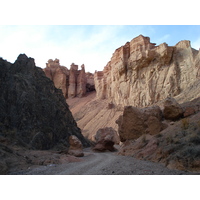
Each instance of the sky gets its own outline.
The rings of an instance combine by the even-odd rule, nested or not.
[[[20,53],[24,53],[29,57],[34,58],[36,65],[44,69],[48,60],[57,58],[60,60],[60,64],[69,68],[72,62],[80,66],[84,63],[86,71],[93,72],[96,70],[101,71],[106,66],[115,50],[129,41],[141,34],[150,37],[150,41],[158,45],[164,42],[171,46],[175,45],[181,40],[190,40],[193,48],[199,50],[200,46],[200,25],[0,25],[0,57],[12,63],[14,62]]]

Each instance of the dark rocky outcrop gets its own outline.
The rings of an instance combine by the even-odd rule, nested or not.
[[[86,141],[72,116],[61,90],[55,88],[53,83],[50,79],[46,77],[42,69],[35,66],[34,59],[28,57],[24,54],[20,54],[14,64],[12,64],[0,58],[0,136],[9,144],[17,145],[32,149],[38,149],[42,150],[54,148],[57,149],[65,149],[69,147],[69,141],[68,139],[70,135],[74,135],[82,142],[83,146],[88,146],[88,142]]]

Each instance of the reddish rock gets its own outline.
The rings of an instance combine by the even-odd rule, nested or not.
[[[83,151],[79,150],[69,150],[68,153],[70,155],[72,155],[76,157],[83,157],[84,155]]]
[[[51,79],[54,83],[55,87],[62,90],[64,97],[67,98],[68,94],[68,85],[67,81],[69,76],[69,70],[65,67],[60,65],[58,58],[53,61],[51,58],[50,60],[49,58],[48,63],[46,63],[46,68],[44,68],[44,71],[47,77]]]
[[[116,149],[114,147],[115,142],[114,144],[114,142],[108,139],[103,139],[99,141],[93,148],[94,151],[98,151],[103,152],[108,150],[109,151],[115,151]]]
[[[56,88],[61,89],[65,98],[72,97],[70,98],[77,97],[82,97],[88,92],[95,90],[94,83],[94,77],[92,73],[85,73],[85,66],[83,65],[81,66],[81,70],[78,70],[78,66],[73,63],[72,63],[69,71],[67,67],[61,66],[58,59],[53,60],[49,59],[45,69],[44,68],[45,75],[53,81]]]
[[[97,143],[103,140],[109,140],[115,143],[115,144],[119,144],[120,141],[119,136],[117,133],[117,131],[116,131],[111,127],[104,127],[106,128],[99,129],[96,134],[95,137],[95,139]]]
[[[151,154],[154,154],[158,148],[158,141],[155,137],[148,134],[146,134],[140,137],[136,140],[128,140],[124,142],[123,143],[121,146],[118,154],[126,156],[133,156],[140,159],[142,158],[144,159],[149,157],[153,155]]]
[[[184,112],[183,116],[186,117],[187,117],[196,113],[194,108],[192,107],[187,107]]]
[[[116,122],[118,125],[118,130],[121,142],[123,142],[126,140],[130,140],[139,138],[141,135],[146,134],[154,135],[159,133],[163,128],[164,127],[161,120],[162,120],[162,114],[161,110],[158,106],[154,106],[142,109],[130,106],[128,106],[124,108],[124,110],[123,115],[119,117],[117,121]]]

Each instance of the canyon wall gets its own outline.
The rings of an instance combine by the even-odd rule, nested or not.
[[[105,67],[103,71],[96,71],[94,75],[95,86],[97,98],[102,99],[106,99],[115,104],[125,106],[130,105],[138,107],[145,107],[153,104],[170,96],[176,96],[186,89],[192,86],[200,77],[200,52],[192,48],[189,41],[185,40],[178,43],[174,46],[169,46],[165,43],[156,46],[156,44],[150,42],[150,38],[140,35],[129,42],[128,42],[123,46],[117,49],[113,54],[111,59]]]
[[[94,90],[94,81],[93,74],[89,73],[85,73],[85,66],[83,65],[81,66],[81,70],[78,70],[78,66],[73,63],[71,65],[69,70],[66,66],[61,66],[58,59],[53,60],[49,59],[45,69],[44,68],[45,75],[53,81],[56,88],[61,89],[65,98],[83,97],[86,93]],[[90,76],[87,75],[90,74]]]

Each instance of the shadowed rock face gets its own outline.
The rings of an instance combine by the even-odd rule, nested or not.
[[[107,99],[118,105],[128,106],[130,105],[138,107],[146,107],[158,102],[170,96],[174,97],[178,95],[183,91],[194,84],[200,78],[199,74],[200,70],[199,64],[200,56],[200,52],[190,47],[190,41],[185,40],[180,42],[174,46],[169,46],[165,43],[156,46],[150,42],[150,38],[141,35],[128,42],[123,46],[115,50],[111,59],[105,67],[103,71],[97,72],[94,73],[95,88],[97,93],[97,97],[101,99]]]
[[[0,136],[9,139],[10,143],[17,144],[26,147],[36,149],[49,149],[54,147],[60,149],[69,147],[69,135],[75,135],[81,141],[84,146],[89,145],[81,133],[81,132],[73,118],[61,90],[55,88],[53,82],[45,76],[43,70],[35,66],[34,59],[27,57],[24,53],[17,58],[14,64],[9,63],[1,58],[0,61]]]

